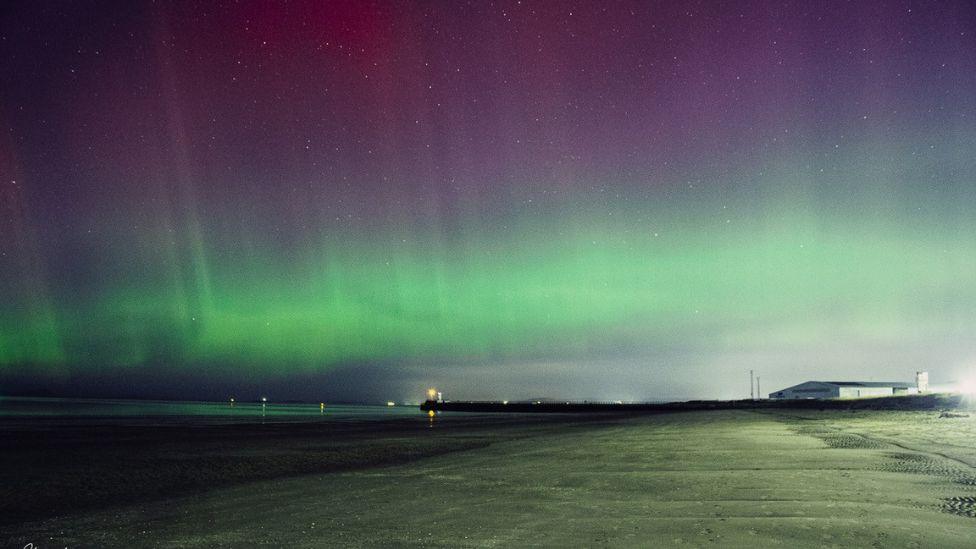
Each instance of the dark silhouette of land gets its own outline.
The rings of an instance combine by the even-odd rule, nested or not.
[[[425,411],[500,413],[661,413],[719,410],[919,410],[952,409],[962,406],[962,398],[959,394],[933,394],[847,399],[813,399],[791,400],[764,399],[754,400],[701,400],[660,403],[633,403],[525,401],[513,402],[485,401],[425,401],[420,408]]]

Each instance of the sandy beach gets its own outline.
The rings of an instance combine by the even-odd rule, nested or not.
[[[348,462],[319,473],[280,476],[263,480],[227,480],[215,489],[191,488],[187,496],[109,504],[48,519],[6,524],[8,546],[139,546],[158,547],[263,545],[311,547],[332,546],[626,546],[971,547],[976,478],[976,422],[971,418],[940,419],[934,412],[772,412],[716,411],[621,418],[499,418],[491,422],[438,417],[433,427],[391,430],[383,450],[374,434],[370,442],[347,433],[345,451],[365,456],[388,451],[389,460]],[[305,432],[306,448],[288,451],[314,454],[316,436]],[[224,441],[225,453],[240,443]]]

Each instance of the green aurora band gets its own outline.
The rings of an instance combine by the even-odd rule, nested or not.
[[[294,251],[251,234],[218,241],[200,236],[219,232],[192,220],[179,232],[145,229],[98,247],[98,257],[115,257],[97,269],[98,287],[77,296],[47,291],[43,272],[22,273],[26,284],[0,323],[0,363],[6,370],[30,366],[32,374],[59,375],[86,365],[121,367],[160,362],[187,366],[248,368],[271,373],[361,363],[456,363],[528,360],[539,357],[597,358],[621,352],[646,353],[665,347],[744,349],[765,346],[827,346],[839,335],[861,342],[924,342],[934,337],[969,337],[976,319],[976,231],[965,207],[976,198],[966,184],[890,192],[886,181],[926,171],[902,164],[897,172],[888,163],[850,168],[859,183],[800,164],[767,169],[762,177],[732,186],[674,183],[648,191],[599,189],[574,190],[570,199],[551,198],[530,204],[511,196],[503,198],[507,214],[493,218],[471,206],[461,218],[403,216],[380,231],[332,225]],[[934,155],[927,160],[971,171],[970,160]],[[807,184],[817,173],[818,186]]]

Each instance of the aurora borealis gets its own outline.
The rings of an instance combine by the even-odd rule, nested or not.
[[[954,380],[976,365],[976,7],[971,2],[523,2],[15,3],[0,8],[0,119],[0,390],[212,398],[269,387],[279,397],[417,398],[429,382],[468,398],[552,397],[626,399],[743,396],[748,369],[757,369],[769,390],[811,378],[910,379],[915,369],[929,369],[935,383]]]

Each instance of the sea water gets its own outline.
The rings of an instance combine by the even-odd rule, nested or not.
[[[228,402],[162,401],[156,400],[98,399],[15,397],[0,397],[0,421],[10,421],[35,419],[84,419],[115,420],[126,422],[140,419],[155,422],[220,423],[242,421],[353,421],[384,420],[423,415],[418,405],[401,405],[391,406],[335,404],[324,403],[324,408],[318,403]]]

